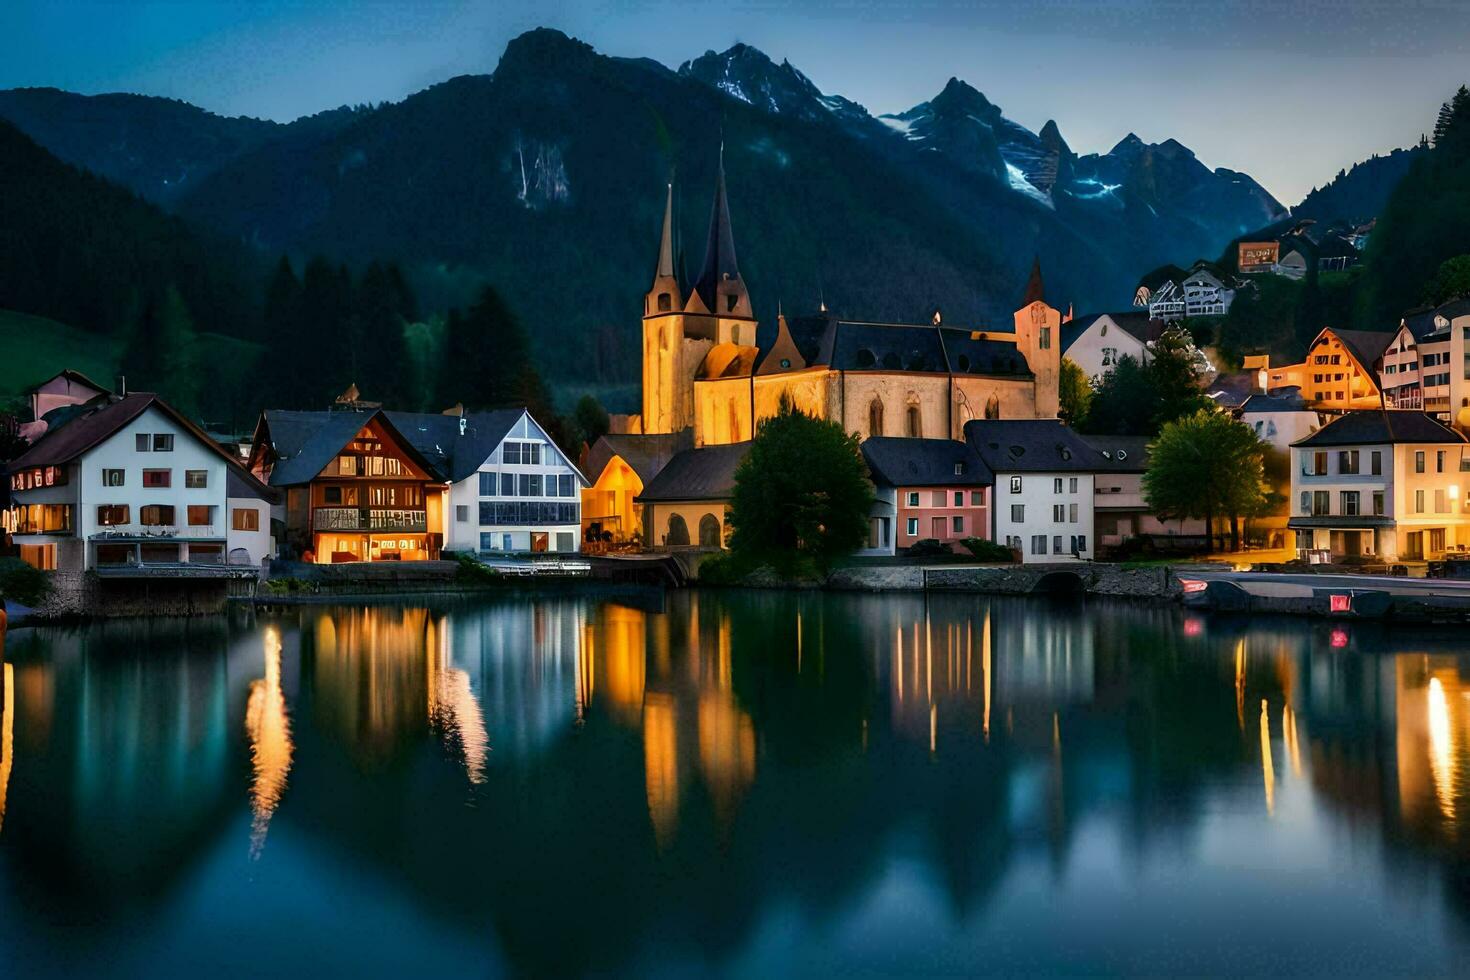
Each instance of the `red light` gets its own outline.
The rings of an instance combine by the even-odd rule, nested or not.
[[[1347,612],[1351,611],[1351,596],[1344,594],[1332,594],[1330,597],[1330,612]]]
[[[1202,634],[1203,628],[1203,621],[1197,618],[1186,618],[1183,624],[1183,631],[1185,636],[1196,637]]]
[[[1331,634],[1330,643],[1333,648],[1338,649],[1345,648],[1348,643],[1348,635],[1345,630],[1339,629],[1334,629]]]
[[[1208,588],[1208,584],[1205,580],[1184,579],[1180,580],[1184,594],[1200,593],[1204,591]]]

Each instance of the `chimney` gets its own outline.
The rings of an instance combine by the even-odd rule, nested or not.
[[[115,375],[115,394],[120,398],[125,397],[127,393],[125,376],[121,374]]]

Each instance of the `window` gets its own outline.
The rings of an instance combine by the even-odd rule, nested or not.
[[[1436,473],[1443,473],[1445,464],[1446,454],[1445,450],[1436,451]]]
[[[498,479],[497,474],[492,472],[479,472],[479,496],[497,496]]]
[[[208,483],[208,470],[185,470],[185,488],[192,489],[202,489],[207,487]]]
[[[140,508],[140,522],[147,526],[172,526],[175,522],[174,515],[176,510],[170,505],[146,505]]]
[[[1052,519],[1054,523],[1063,523],[1066,519],[1066,505],[1062,504],[1055,504],[1053,507],[1053,515]]]
[[[456,521],[460,523],[467,523],[469,520],[469,507],[466,505],[456,505],[455,509]]]
[[[1375,450],[1370,453],[1370,466],[1372,475],[1381,475],[1382,471],[1382,456],[1381,451]]]
[[[340,505],[343,501],[343,488],[339,486],[327,486],[323,488],[323,502],[328,505]]]
[[[1302,491],[1300,498],[1300,510],[1303,515],[1309,515],[1311,512],[1311,491]]]
[[[908,536],[915,537],[919,534],[919,520],[916,518],[908,518],[906,522],[906,532]]]
[[[1085,534],[1080,534],[1076,536],[1076,553],[1080,555],[1088,551],[1087,538]]]
[[[1022,477],[1018,476],[1012,476],[1010,479],[1010,492],[1014,494],[1018,494],[1022,492]]]
[[[1055,535],[1053,538],[1053,554],[1063,554],[1063,535]]]
[[[964,471],[964,466],[963,462],[956,462],[954,465],[954,475],[963,475]]]
[[[566,497],[571,497],[575,495],[574,482],[574,477],[570,474],[562,474],[557,476],[557,480],[559,489],[559,496]]]
[[[1447,501],[1446,492],[1442,489],[1436,489],[1434,492],[1434,512],[1439,514],[1448,513],[1449,510]]]
[[[964,491],[955,491],[953,495],[953,506],[960,507],[964,505]]]
[[[1072,503],[1068,505],[1068,523],[1079,523],[1079,513],[1078,509],[1079,505],[1076,503]]]
[[[945,507],[947,496],[944,491],[933,491],[931,495],[932,504],[936,507]]]
[[[167,488],[171,486],[171,470],[165,469],[144,469],[142,476],[142,486],[146,488]]]
[[[883,403],[876,397],[869,405],[869,436],[883,436]]]
[[[1024,505],[1014,503],[1011,507],[1011,522],[1017,524],[1023,524],[1025,519],[1024,516]]]
[[[1415,473],[1421,474],[1425,472],[1425,451],[1415,451]]]
[[[122,469],[104,469],[102,472],[102,486],[113,487],[125,486],[125,471]]]
[[[493,551],[497,549],[498,536],[493,532],[482,532],[480,535],[480,551]]]
[[[1372,496],[1373,516],[1384,516],[1384,498],[1385,496],[1383,491],[1375,491]]]
[[[1069,492],[1074,493],[1078,493],[1079,483],[1077,477],[1069,478]]]
[[[174,448],[174,434],[162,433],[152,435],[152,452],[171,452]]]
[[[1316,516],[1324,516],[1330,514],[1330,493],[1327,491],[1313,491],[1312,512]]]
[[[1031,541],[1031,553],[1034,555],[1043,555],[1047,554],[1047,537],[1044,535],[1033,535]]]
[[[1359,450],[1342,450],[1338,452],[1339,462],[1339,473],[1345,475],[1355,475],[1359,473]]]
[[[1415,513],[1421,514],[1425,512],[1425,494],[1424,490],[1420,489],[1415,491]]]
[[[919,507],[919,492],[915,491],[911,491],[907,493],[907,506],[912,507]]]
[[[189,505],[186,510],[187,523],[191,526],[207,526],[212,524],[213,505]]]
[[[1063,482],[1062,478],[1054,478],[1054,493],[1059,494],[1063,493]]]
[[[127,524],[129,520],[129,506],[124,504],[113,504],[111,505],[99,505],[96,510],[97,519],[96,521],[99,526],[111,526]]]
[[[135,452],[149,452],[151,449],[151,435],[144,433],[140,433],[135,436]]]
[[[516,479],[515,474],[501,473],[500,490],[500,496],[512,497],[516,495]]]
[[[1323,452],[1302,453],[1302,474],[1309,476],[1327,474],[1327,454]]]
[[[517,442],[505,442],[502,448],[502,456],[504,464],[515,465],[521,464],[521,443]]]
[[[1039,331],[1039,349],[1044,350],[1050,349],[1051,345],[1051,331],[1050,327],[1041,327]]]
[[[962,534],[964,530],[964,518],[960,516],[954,516],[952,519],[952,531],[956,534]]]
[[[237,531],[259,531],[259,510],[254,508],[236,508],[231,511],[232,528]]]
[[[1342,491],[1340,496],[1341,512],[1343,516],[1357,516],[1359,513],[1359,498],[1360,496],[1358,491]]]
[[[917,405],[909,405],[906,413],[907,427],[907,436],[915,438],[922,437],[922,423],[920,410]]]
[[[969,496],[970,502],[970,506],[984,506],[984,492],[976,490],[978,491],[971,491]]]

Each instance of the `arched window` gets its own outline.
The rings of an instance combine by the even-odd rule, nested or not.
[[[667,292],[660,292],[657,297],[657,310],[660,312],[668,312],[671,308],[671,295]]]
[[[740,333],[741,329],[739,325],[737,324],[732,326],[731,331],[731,342],[735,344],[740,344]],[[731,297],[732,302],[735,297]]]
[[[665,545],[672,547],[677,546],[688,546],[690,542],[689,532],[684,518],[676,512],[669,515],[665,537]]]
[[[699,524],[699,546],[704,547],[719,547],[721,543],[721,527],[719,518],[712,513],[707,513],[701,517]]]
[[[740,429],[735,398],[731,397],[728,401],[727,407],[728,419],[728,437],[730,443],[740,442]]]
[[[922,425],[920,407],[916,404],[910,404],[907,408],[906,416],[907,434],[909,437],[918,438],[922,437]]]
[[[884,432],[884,411],[881,399],[875,397],[869,407],[868,429],[870,437],[875,436],[882,436]]]
[[[999,419],[1000,415],[1000,407],[996,395],[991,395],[987,400],[984,411],[984,417],[987,419]]]

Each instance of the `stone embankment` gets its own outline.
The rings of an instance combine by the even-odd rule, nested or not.
[[[1073,562],[1049,564],[962,566],[927,566],[915,564],[857,565],[835,569],[820,583],[785,583],[764,570],[745,579],[744,586],[769,588],[816,587],[842,591],[879,592],[904,591],[941,591],[1020,595],[1043,593],[1081,593],[1118,597],[1171,600],[1178,599],[1182,591],[1174,566],[1133,566],[1118,564]]]

